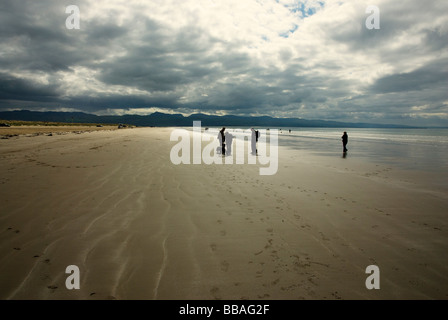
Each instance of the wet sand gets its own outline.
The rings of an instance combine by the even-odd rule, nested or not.
[[[304,151],[280,147],[278,173],[270,176],[259,176],[259,165],[173,165],[170,160],[170,151],[175,142],[170,141],[171,128],[136,128],[122,130],[31,136],[19,136],[0,140],[0,189],[2,208],[0,215],[0,299],[253,299],[257,300],[342,299],[448,299],[448,223],[446,217],[448,196],[419,182],[420,173],[402,171],[390,166],[339,158],[311,156]],[[365,270],[371,264],[380,268],[380,289],[367,290]],[[77,265],[80,271],[80,289],[67,290],[65,283],[68,276],[65,272],[68,265]]]

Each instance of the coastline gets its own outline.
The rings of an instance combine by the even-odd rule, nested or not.
[[[72,125],[44,125],[20,125],[22,126],[0,127],[0,137],[4,139],[9,138],[20,136],[29,136],[29,137],[48,134],[57,134],[80,133],[97,131],[110,130],[116,130],[118,126],[102,126]]]
[[[258,165],[172,165],[169,151],[175,143],[170,141],[171,128],[135,128],[131,130],[105,131],[50,136],[18,137],[0,141],[0,190],[4,201],[0,224],[0,299],[186,299],[201,300],[230,299],[276,300],[325,299],[448,299],[448,267],[444,262],[448,252],[447,197],[420,182],[421,173],[398,170],[392,166],[348,159],[313,156],[304,151],[279,146],[279,171],[273,176],[259,176]],[[65,286],[67,265],[77,265],[81,273],[81,290],[68,290]],[[375,264],[381,269],[381,289],[366,290],[366,268]]]

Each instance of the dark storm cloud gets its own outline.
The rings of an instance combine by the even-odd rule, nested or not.
[[[105,83],[117,85],[129,85],[148,92],[167,91],[173,91],[183,86],[207,84],[218,79],[223,76],[240,74],[248,71],[251,61],[247,54],[235,52],[230,46],[226,51],[219,51],[211,55],[210,51],[218,44],[225,46],[220,40],[206,35],[206,31],[193,26],[179,30],[173,37],[167,37],[165,28],[147,18],[143,18],[148,29],[142,37],[140,42],[136,44],[132,43],[126,45],[126,54],[99,64],[100,74],[99,79]]]
[[[83,28],[79,31],[69,32],[60,24],[67,15],[61,15],[61,6],[57,9],[52,1],[44,1],[38,6],[30,1],[22,7],[12,0],[4,4],[5,12],[11,18],[3,20],[8,27],[3,29],[2,37],[3,42],[14,42],[18,52],[2,55],[1,61],[12,69],[51,74],[60,71],[73,72],[73,67],[82,66],[97,70],[97,79],[105,84],[125,86],[138,89],[156,95],[143,98],[117,94],[112,97],[108,95],[92,98],[88,96],[74,96],[68,101],[60,97],[64,105],[94,111],[104,108],[146,107],[155,105],[159,107],[176,108],[181,103],[180,94],[174,91],[184,87],[208,87],[205,93],[210,94],[210,99],[199,99],[189,105],[208,111],[218,107],[224,110],[251,110],[291,103],[300,102],[305,94],[294,92],[280,95],[282,89],[292,87],[297,83],[297,78],[287,72],[278,73],[275,69],[267,70],[253,64],[247,53],[240,51],[231,44],[209,36],[206,31],[193,25],[182,28],[174,33],[167,33],[166,26],[143,15],[134,16],[133,23],[145,25],[145,32],[139,35],[140,42],[126,37],[132,33],[133,25],[117,26],[112,12],[107,20],[100,21],[92,20],[82,21]],[[110,53],[120,48],[123,52],[116,57],[105,59]],[[218,43],[224,49],[209,53]],[[50,13],[48,18],[42,21],[43,11]],[[240,82],[238,78],[243,75],[248,80]],[[283,52],[283,61],[291,55]],[[160,97],[157,92],[172,93]],[[220,82],[225,78],[230,78],[229,82]],[[28,91],[23,91],[22,96],[26,96]],[[305,82],[302,76],[300,82]]]
[[[447,88],[448,82],[448,70],[442,70],[447,67],[446,61],[440,61],[435,64],[423,67],[414,71],[406,73],[395,74],[383,77],[377,80],[370,89],[374,93],[406,92],[411,91],[420,91],[425,89],[441,87]]]
[[[420,37],[420,33],[427,34],[427,41],[432,44],[434,50],[439,49],[443,42],[446,47],[446,41],[440,41],[446,31],[442,32],[442,27],[433,27],[430,29],[420,28],[419,25],[427,23],[434,20],[442,12],[448,8],[443,2],[431,1],[426,2],[415,0],[403,2],[384,2],[377,6],[379,14],[378,18],[379,29],[368,29],[365,24],[373,12],[367,13],[365,11],[366,6],[361,3],[358,4],[354,15],[350,16],[350,20],[343,20],[335,19],[334,22],[325,24],[322,27],[329,40],[339,42],[349,46],[352,51],[364,51],[374,53],[378,51],[388,51],[400,41],[404,40],[399,38],[403,36],[407,40]],[[413,43],[405,44],[405,50],[420,48],[427,49],[424,44],[415,41]],[[403,49],[400,45],[397,50]]]
[[[424,31],[425,35],[425,47],[432,51],[439,51],[443,49],[446,50],[448,46],[448,41],[446,41],[446,33],[444,33],[438,28],[434,30],[426,30]]]
[[[364,25],[367,16],[364,4],[326,5],[313,16],[304,20],[295,14],[282,17],[289,20],[282,26],[282,18],[268,16],[273,13],[270,6],[260,15],[250,15],[251,10],[264,10],[263,5],[247,0],[245,11],[206,11],[202,16],[199,10],[207,10],[208,2],[195,9],[197,2],[168,5],[164,2],[76,1],[23,1],[3,0],[0,5],[0,109],[9,109],[28,102],[30,107],[61,107],[94,112],[115,109],[147,108],[154,107],[170,110],[179,109],[214,113],[257,114],[331,119],[371,121],[423,116],[446,114],[446,65],[447,31],[444,25],[444,3],[411,1],[405,5],[398,2],[380,2],[381,30],[368,30]],[[81,30],[68,30],[65,26],[65,7],[77,4],[81,11]],[[286,38],[282,36],[292,25],[298,26]],[[268,5],[282,6],[278,1]]]
[[[104,95],[98,97],[74,97],[64,103],[65,106],[73,108],[78,108],[95,112],[110,109],[133,108],[144,108],[153,105],[157,105],[161,108],[172,108],[179,97],[167,96],[163,96],[163,95],[151,97],[132,95],[133,96],[114,94]]]
[[[30,101],[55,101],[60,94],[57,85],[47,85],[41,84],[25,79],[17,78],[8,74],[0,73],[0,97],[5,100]]]
[[[176,89],[179,86],[194,82],[204,77],[213,72],[213,68],[208,67],[200,61],[191,60],[180,54],[177,51],[185,52],[182,47],[177,47],[175,52],[168,47],[161,47],[150,44],[131,48],[127,48],[127,55],[99,64],[98,67],[101,71],[99,79],[105,83],[133,86],[142,90],[153,91],[168,91]]]
[[[70,65],[75,64],[83,59],[83,54],[73,48],[74,43],[73,38],[68,35],[61,21],[64,11],[64,7],[55,5],[54,1],[5,1],[2,1],[0,9],[0,38],[3,48],[0,63],[12,69],[51,72],[68,69]]]
[[[130,30],[122,26],[118,26],[112,22],[107,21],[103,22],[93,21],[89,23],[85,27],[91,30],[87,35],[86,43],[91,43],[99,47],[104,46],[108,46],[111,42],[116,41],[126,44],[125,36]]]

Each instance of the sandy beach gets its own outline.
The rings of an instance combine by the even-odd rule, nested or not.
[[[248,164],[228,165],[174,165],[170,160],[170,151],[175,142],[170,141],[171,128],[133,128],[129,129],[46,135],[22,135],[0,140],[0,299],[165,299],[213,300],[218,299],[288,300],[315,299],[448,299],[448,195],[443,190],[433,189],[423,173],[400,170],[391,166],[348,159],[314,156],[303,151],[280,146],[278,172],[274,175],[259,175],[259,165]],[[80,289],[67,290],[65,267],[77,265],[80,271]],[[380,271],[380,289],[366,289],[368,265],[377,265]]]
[[[58,126],[54,125],[43,126],[31,125],[20,125],[22,126],[0,127],[0,137],[9,138],[16,136],[31,136],[55,134],[79,133],[95,131],[109,130],[113,130],[117,129],[117,126],[93,126],[71,125],[67,126],[59,125]]]

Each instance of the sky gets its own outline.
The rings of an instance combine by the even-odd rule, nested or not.
[[[0,0],[0,110],[79,111],[101,115],[148,114],[158,111],[168,113],[260,116],[287,117],[353,122],[434,126],[448,126],[448,1],[440,0],[377,1],[251,0],[125,0]],[[73,28],[74,12],[65,10],[71,5],[79,7],[79,29]],[[365,22],[378,23],[379,29],[368,29]],[[378,14],[365,10],[371,5],[378,7]]]

